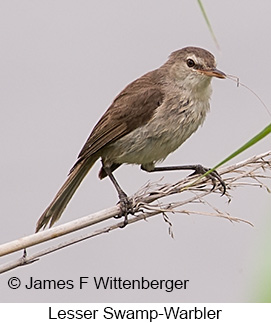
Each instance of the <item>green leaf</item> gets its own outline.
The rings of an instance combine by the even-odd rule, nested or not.
[[[208,27],[212,37],[218,49],[220,49],[219,43],[218,42],[216,38],[213,30],[209,20],[207,16],[206,12],[201,1],[202,0],[198,0],[198,3],[200,7],[202,13]]]
[[[207,175],[219,167],[235,157],[255,144],[261,140],[266,136],[271,133],[271,123],[260,132],[247,142],[238,149],[223,160],[220,162],[218,164],[203,175],[200,178]]]
[[[261,131],[261,132],[256,135],[246,143],[230,155],[222,161],[215,166],[214,169],[215,169],[226,163],[228,161],[235,157],[255,144],[261,140],[270,133],[271,133],[271,123],[266,127]]]

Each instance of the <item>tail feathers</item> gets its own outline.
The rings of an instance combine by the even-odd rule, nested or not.
[[[77,163],[71,171],[67,179],[63,185],[60,189],[51,203],[43,213],[39,219],[36,226],[36,232],[38,232],[41,228],[45,228],[48,224],[50,222],[49,226],[51,227],[61,216],[67,205],[74,194],[78,187],[93,165],[98,158],[94,156],[86,160],[83,160]]]

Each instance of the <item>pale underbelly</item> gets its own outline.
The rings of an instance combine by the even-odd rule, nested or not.
[[[134,130],[130,133],[119,139],[114,143],[110,145],[103,151],[102,156],[104,162],[109,164],[116,163],[120,164],[124,163],[133,164],[151,164],[165,159],[168,155],[174,151],[188,138],[194,133],[204,120],[205,116],[195,113],[195,109],[191,108],[192,112],[188,111],[185,113],[171,114],[166,117],[163,115],[157,117],[147,124]]]

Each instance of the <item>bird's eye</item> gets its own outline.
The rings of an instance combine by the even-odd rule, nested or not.
[[[190,68],[195,66],[195,64],[194,60],[190,59],[187,59],[187,66],[190,67]]]

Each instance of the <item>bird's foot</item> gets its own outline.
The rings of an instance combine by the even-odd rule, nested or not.
[[[115,217],[115,218],[119,218],[124,217],[124,219],[123,223],[120,227],[120,228],[124,228],[128,223],[128,214],[134,214],[134,211],[133,207],[132,202],[126,194],[124,193],[125,194],[121,194],[118,204],[120,207],[120,214],[116,216]]]
[[[217,184],[217,180],[219,182],[221,186],[222,196],[226,193],[226,185],[225,183],[219,174],[216,170],[214,170],[206,176],[207,178],[211,179],[213,186],[211,190],[213,191],[215,188]],[[203,167],[202,165],[196,165],[194,169],[195,170],[191,175],[191,176],[197,174],[204,174],[210,170],[210,168]]]

